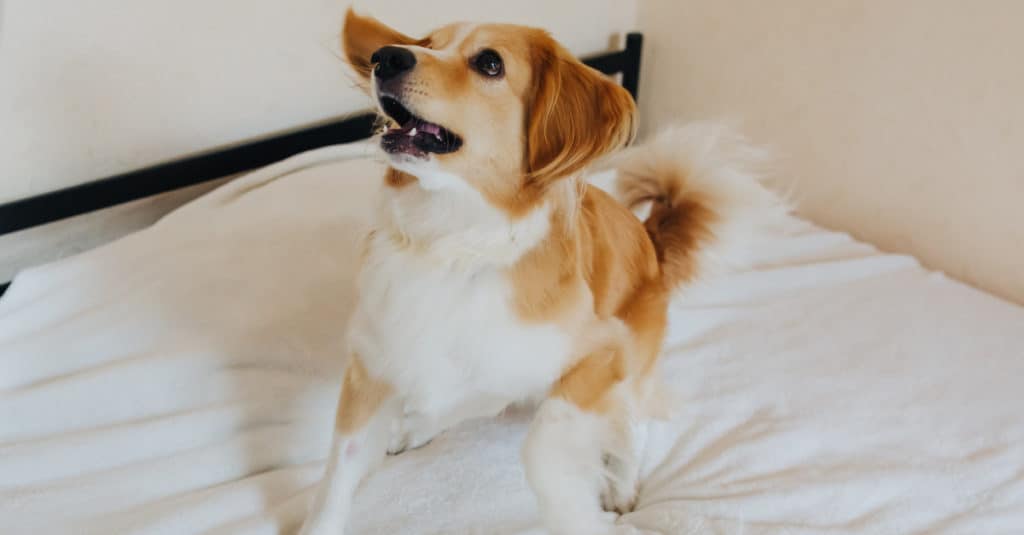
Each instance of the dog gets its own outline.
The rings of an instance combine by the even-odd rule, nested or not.
[[[389,165],[383,180],[383,198],[362,255],[357,304],[347,329],[348,353],[327,467],[301,533],[307,535],[343,534],[357,485],[385,456],[427,444],[436,434],[466,419],[492,416],[522,400],[537,400],[537,410],[522,451],[527,481],[537,497],[542,523],[552,534],[589,535],[615,532],[617,515],[632,510],[638,497],[641,452],[648,422],[665,403],[654,371],[665,333],[669,296],[727,259],[759,214],[774,211],[775,200],[743,167],[753,152],[724,130],[713,126],[682,127],[660,136],[651,144],[619,151],[634,138],[636,109],[630,94],[606,76],[584,65],[541,29],[501,24],[452,24],[415,39],[349,9],[342,32],[343,55],[389,125],[379,141]],[[610,160],[620,199],[586,182],[585,172]],[[648,211],[643,221],[631,209]]]

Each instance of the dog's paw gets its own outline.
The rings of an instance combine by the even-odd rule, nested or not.
[[[635,509],[638,496],[639,476],[639,468],[636,463],[609,455],[605,455],[603,459],[606,471],[605,484],[601,494],[602,508],[606,511],[616,513],[620,515],[628,513]]]
[[[606,511],[615,513],[619,515],[627,514],[635,509],[638,493],[635,487],[629,488],[623,488],[619,485],[609,483],[601,495],[602,508]]]
[[[435,428],[427,423],[424,419],[415,417],[405,416],[394,424],[387,451],[388,455],[397,455],[406,451],[420,448],[432,441],[437,432]]]
[[[409,450],[414,450],[427,445],[432,441],[434,435],[426,436],[418,436],[410,432],[406,432],[392,437],[387,451],[388,455],[397,455]]]

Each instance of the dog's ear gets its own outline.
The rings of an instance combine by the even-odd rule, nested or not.
[[[635,134],[634,120],[635,105],[630,93],[601,73],[583,64],[545,33],[534,40],[531,60],[534,79],[531,98],[528,102],[526,133],[526,160],[527,180],[542,185],[555,179],[571,175],[581,170],[593,160],[628,144]]]
[[[382,47],[389,45],[407,45],[422,44],[423,41],[405,35],[385,25],[372,17],[357,15],[351,7],[346,13],[342,34],[342,47],[348,62],[360,77],[365,81],[369,80],[373,66],[370,60],[373,53]]]

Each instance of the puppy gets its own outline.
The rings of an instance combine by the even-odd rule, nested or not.
[[[466,419],[492,416],[524,398],[541,400],[523,450],[527,479],[537,497],[544,525],[554,534],[602,534],[614,531],[616,514],[631,510],[636,500],[644,425],[659,403],[654,368],[664,335],[669,294],[701,274],[736,208],[761,203],[767,194],[726,158],[732,138],[714,129],[681,129],[622,156],[617,169],[625,205],[584,181],[583,172],[598,159],[627,145],[634,133],[635,103],[622,87],[577,60],[542,30],[512,25],[452,24],[415,39],[349,10],[342,36],[345,55],[390,125],[379,140],[389,162],[377,224],[366,240],[358,283],[358,302],[348,328],[348,355],[327,468],[302,534],[343,534],[356,486],[385,455],[424,445],[439,432]],[[647,203],[651,213],[643,223],[626,206]]]

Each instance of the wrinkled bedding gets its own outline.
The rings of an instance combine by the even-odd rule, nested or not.
[[[312,151],[239,179],[173,212],[152,227],[81,255],[22,272],[0,302],[0,533],[289,534],[299,526],[326,456],[343,359],[343,327],[350,308],[358,244],[370,214],[382,167],[358,144]],[[690,287],[675,300],[661,371],[677,398],[672,416],[654,425],[644,458],[644,479],[637,510],[621,519],[623,533],[889,533],[1024,534],[1024,310],[924,269],[914,259],[890,254],[795,219],[755,250],[756,266]],[[519,450],[530,414],[520,409],[492,421],[467,422],[420,449],[392,458],[363,485],[354,507],[353,534],[538,534],[536,508],[519,465]]]

